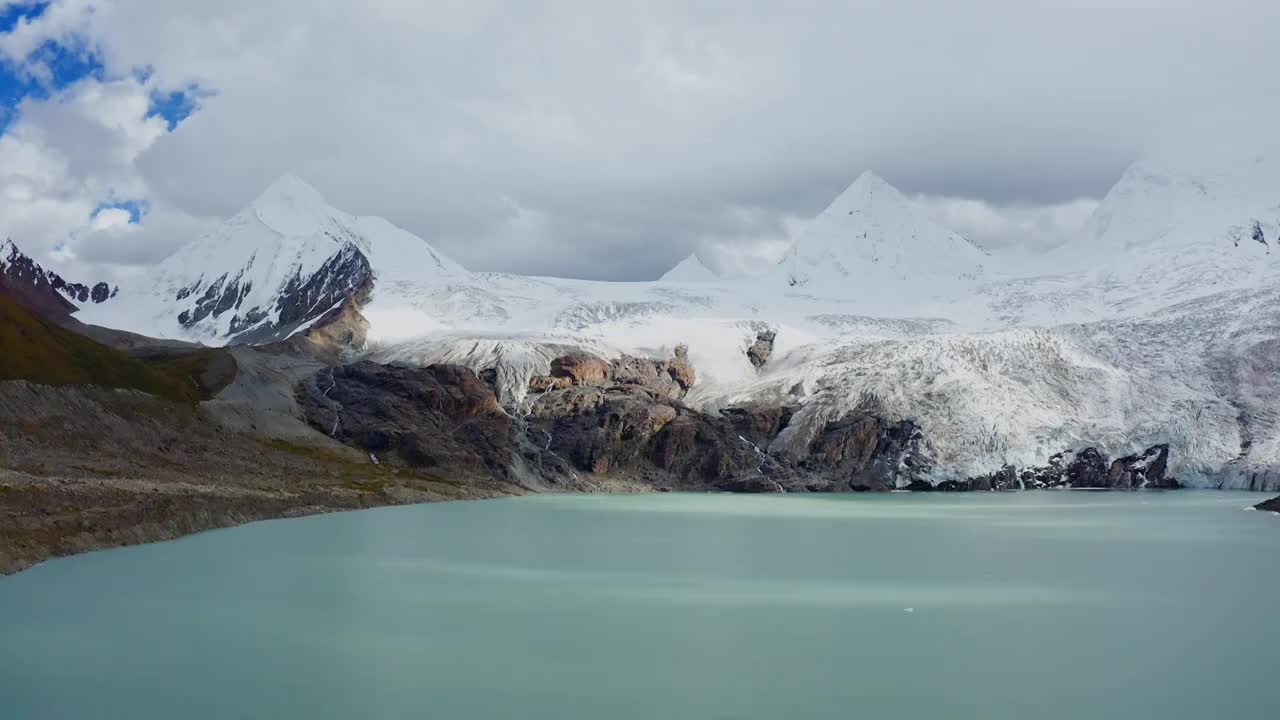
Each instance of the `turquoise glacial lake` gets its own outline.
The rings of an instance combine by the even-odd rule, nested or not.
[[[0,581],[0,715],[4,720],[296,718],[566,719],[1043,718],[1280,719],[1280,516],[1244,509],[1264,496],[1221,492],[1044,492],[952,495],[748,496],[721,495],[549,496],[393,508],[260,523],[167,542],[54,560]]]

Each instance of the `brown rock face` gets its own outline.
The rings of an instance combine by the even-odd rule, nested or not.
[[[558,379],[566,379],[570,385],[603,385],[609,377],[609,364],[600,359],[592,357],[570,356],[563,356],[552,361],[550,377]]]
[[[615,384],[641,386],[669,399],[683,398],[695,381],[696,377],[693,367],[678,356],[669,361],[661,361],[630,356],[623,356],[611,364],[610,379]]]
[[[280,343],[290,349],[301,351],[330,363],[336,363],[350,350],[362,347],[366,342],[369,323],[359,310],[367,300],[367,291],[349,295],[340,305],[319,318],[309,329]]]
[[[573,385],[572,379],[568,377],[536,376],[530,379],[529,391],[536,393],[543,393],[554,390],[561,390],[569,388]]]
[[[670,360],[662,361],[625,355],[611,363],[592,357],[569,355],[552,360],[550,375],[531,377],[529,390],[534,393],[543,393],[578,386],[604,387],[626,385],[643,387],[663,397],[677,399],[685,396],[696,380],[695,370],[688,361],[685,346],[679,346]]]

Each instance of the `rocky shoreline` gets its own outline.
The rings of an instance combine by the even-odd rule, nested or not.
[[[49,386],[20,381],[0,382],[0,574],[16,572],[48,558],[99,549],[162,540],[256,520],[438,500],[484,498],[525,492],[517,486],[461,474],[447,477],[408,468],[372,465],[363,454],[305,431],[291,439],[264,437],[260,432],[284,435],[288,425],[273,426],[266,412],[248,418],[243,432],[228,427],[238,416],[216,403],[178,404],[139,392],[90,386]]]

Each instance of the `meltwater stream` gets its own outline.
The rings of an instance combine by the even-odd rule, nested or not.
[[[1009,494],[769,497],[720,495],[554,496],[396,508],[264,523],[158,544],[60,559],[0,580],[0,716],[8,720],[71,718],[485,718],[712,718],[1280,718],[1280,516],[1242,509],[1262,499],[1250,494],[1029,492]]]

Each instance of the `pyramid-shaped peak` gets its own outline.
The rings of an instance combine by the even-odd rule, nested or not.
[[[668,282],[701,282],[718,280],[718,276],[703,263],[701,259],[696,253],[692,253],[662,276],[659,281]]]
[[[277,179],[251,204],[251,211],[265,225],[283,236],[290,237],[309,235],[319,232],[320,228],[329,224],[341,213],[331,207],[317,190],[296,175],[286,173]]]
[[[272,182],[259,196],[253,204],[260,208],[268,206],[277,207],[282,205],[296,207],[324,207],[328,204],[319,191],[295,174],[285,173]]]
[[[871,170],[866,170],[852,184],[835,199],[829,209],[857,210],[875,205],[891,204],[906,208],[910,204],[903,194],[895,187]]]
[[[981,275],[984,258],[982,251],[958,234],[938,225],[915,203],[874,172],[863,173],[805,228],[782,263],[788,281],[792,286],[827,281],[834,287],[848,287],[850,282],[864,288],[873,283],[885,284],[893,293],[908,288],[921,289],[952,281],[968,282]]]
[[[890,190],[897,193],[897,189],[872,170],[866,170],[857,178],[851,186],[851,188],[858,188],[868,190]]]

